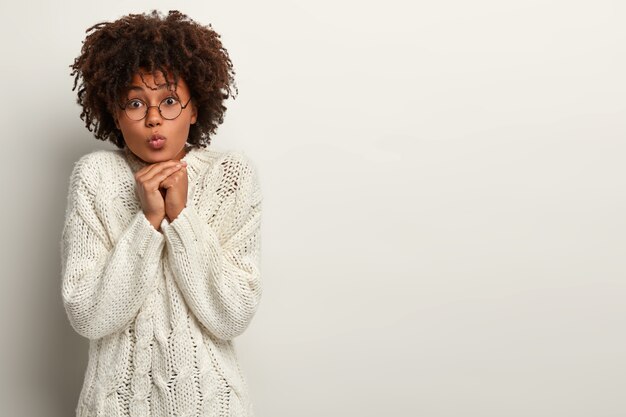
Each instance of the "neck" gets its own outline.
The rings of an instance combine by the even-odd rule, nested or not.
[[[188,150],[187,146],[184,146],[181,150],[173,159],[177,160],[181,160],[187,154]]]

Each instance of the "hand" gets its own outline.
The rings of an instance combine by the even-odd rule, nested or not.
[[[179,213],[185,208],[187,202],[188,186],[188,175],[185,161],[181,161],[185,165],[180,169],[169,175],[166,179],[161,182],[160,187],[165,190],[165,211],[169,222],[171,222],[178,217]]]
[[[178,172],[182,167],[186,163],[175,160],[170,160],[148,165],[142,168],[135,173],[136,187],[142,209],[146,217],[156,230],[160,230],[160,224],[166,215],[165,191],[161,189],[161,183],[171,175]]]

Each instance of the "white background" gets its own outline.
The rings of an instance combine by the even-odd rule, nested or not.
[[[87,342],[71,330],[61,303],[59,243],[71,165],[84,153],[114,145],[96,141],[80,119],[69,68],[90,25],[134,12],[177,9],[220,33],[235,66],[239,96],[228,104],[225,121],[212,141],[215,148],[244,150],[258,166],[264,197],[263,244],[264,299],[248,331],[235,341],[258,417],[368,416],[593,417],[626,415],[626,263],[625,75],[626,3],[619,1],[367,1],[280,1],[244,2],[90,1],[2,3],[2,183],[1,400],[3,416],[73,416],[87,360]]]

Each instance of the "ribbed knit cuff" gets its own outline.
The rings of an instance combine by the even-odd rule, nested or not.
[[[218,242],[217,237],[210,227],[204,223],[192,206],[186,206],[171,223],[165,221],[161,223],[161,228],[173,252],[178,253],[186,252],[185,243],[198,242],[198,236],[196,230],[200,233],[204,233],[208,232],[214,243]]]
[[[146,217],[143,211],[138,211],[129,226],[128,234],[127,235],[131,237],[130,243],[131,247],[136,248],[137,254],[140,258],[145,258],[150,259],[160,257],[160,252],[164,243],[165,238],[162,233],[156,230]]]

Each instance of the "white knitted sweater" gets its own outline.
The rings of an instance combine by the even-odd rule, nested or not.
[[[171,224],[164,218],[160,233],[149,222],[143,212],[135,190],[134,172],[147,164],[127,150],[98,150],[85,155],[76,162],[71,175],[61,244],[62,270],[62,299],[71,325],[77,333],[89,339],[89,358],[76,411],[77,417],[155,416],[250,417],[254,415],[245,377],[239,366],[233,339],[244,332],[257,310],[261,296],[260,261],[261,192],[254,164],[240,151],[217,151],[210,148],[190,148],[184,159],[188,164],[189,189],[187,205]]]

